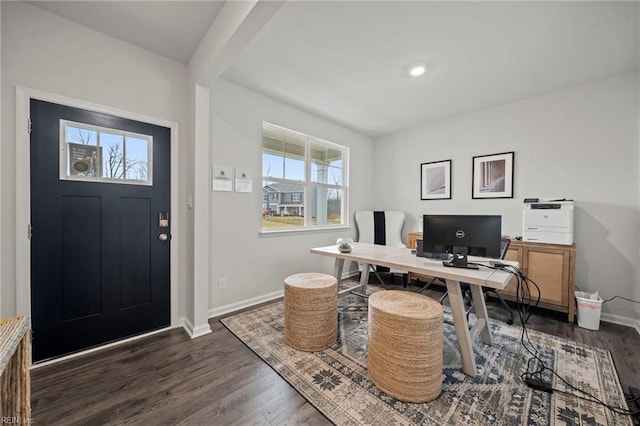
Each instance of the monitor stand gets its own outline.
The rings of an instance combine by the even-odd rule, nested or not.
[[[468,263],[467,259],[467,255],[458,253],[453,256],[452,261],[444,261],[442,266],[451,267],[461,268],[468,269],[479,269],[479,266],[473,263]]]
[[[452,261],[446,262],[447,261],[443,262],[443,266],[450,267],[478,270],[479,266],[475,264],[471,263],[467,263],[463,265],[461,264],[456,264]]]

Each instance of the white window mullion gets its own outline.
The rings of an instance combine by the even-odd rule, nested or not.
[[[104,176],[103,177],[104,163],[103,165],[104,157],[104,153],[102,150],[101,143],[101,139],[100,137],[101,133],[98,129],[96,137],[96,145],[98,150],[97,152],[102,154],[98,156],[97,163],[99,164],[97,172],[97,178],[101,180]]]
[[[126,136],[122,134],[122,146],[123,144],[122,153],[122,162],[123,172],[122,170],[123,175],[123,179],[126,180],[128,179],[128,171],[126,166],[127,162],[127,151]]]
[[[341,223],[349,226],[349,202],[348,204],[349,196],[348,186],[349,178],[348,173],[349,169],[348,164],[349,164],[348,151],[344,149],[342,156],[342,188],[343,186],[341,205]]]
[[[305,138],[305,166],[304,197],[304,227],[312,227],[312,211],[313,207],[312,202],[311,174],[311,157],[310,142],[309,138]]]
[[[286,157],[287,135],[285,134],[283,135],[282,154],[282,167],[283,165],[282,172],[282,176],[285,177],[287,176],[286,171]]]

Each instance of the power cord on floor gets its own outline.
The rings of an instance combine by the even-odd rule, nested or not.
[[[538,348],[531,341],[526,324],[540,301],[540,288],[535,282],[527,277],[520,269],[510,265],[497,263],[491,266],[479,264],[484,267],[503,270],[510,273],[517,279],[516,294],[517,309],[522,326],[521,339],[521,344],[530,355],[525,372],[521,374],[521,378],[530,388],[550,393],[559,392],[585,400],[597,403],[620,415],[636,416],[640,414],[640,410],[633,411],[629,409],[608,404],[590,393],[571,384],[557,373],[554,369],[547,367],[545,361],[541,359]],[[553,388],[550,381],[543,376],[554,376],[570,389],[586,396],[584,397],[564,390]],[[529,283],[536,287],[537,295],[533,304]],[[625,400],[626,403],[639,401],[640,397]],[[537,370],[531,371],[534,366],[536,360],[538,364]]]

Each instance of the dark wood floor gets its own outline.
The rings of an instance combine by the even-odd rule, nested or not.
[[[276,425],[291,424],[322,425],[331,424],[276,373],[214,318],[211,322],[213,333],[191,340],[182,329],[176,329],[70,360],[32,370],[32,408],[34,421],[40,425],[73,424],[94,425],[127,424],[161,425],[165,424],[214,425]],[[528,322],[531,328],[611,350],[625,393],[630,386],[640,387],[640,336],[635,329],[603,322],[599,331],[591,331],[567,324],[565,314],[541,311]],[[503,307],[490,299],[488,305],[491,317],[505,318]],[[432,297],[440,297],[437,289],[428,291]]]

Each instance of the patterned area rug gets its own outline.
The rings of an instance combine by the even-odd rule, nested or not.
[[[463,374],[453,326],[445,323],[443,391],[436,400],[423,404],[405,403],[394,399],[377,389],[367,376],[367,301],[355,295],[342,295],[340,299],[339,341],[327,350],[311,353],[295,350],[285,345],[283,334],[283,302],[278,302],[220,320],[224,325],[286,380],[333,423],[340,425],[404,425],[408,424],[437,425],[632,425],[630,418],[616,414],[600,405],[572,395],[560,392],[549,393],[531,390],[520,380],[520,375],[527,367],[528,355],[521,343],[521,328],[496,321],[492,321],[493,347],[478,341],[473,346],[479,373],[474,379]],[[612,405],[626,407],[625,400],[610,353],[551,335],[530,331],[529,335],[547,366],[553,368],[571,383]],[[556,378],[552,383],[555,390],[567,388]]]

